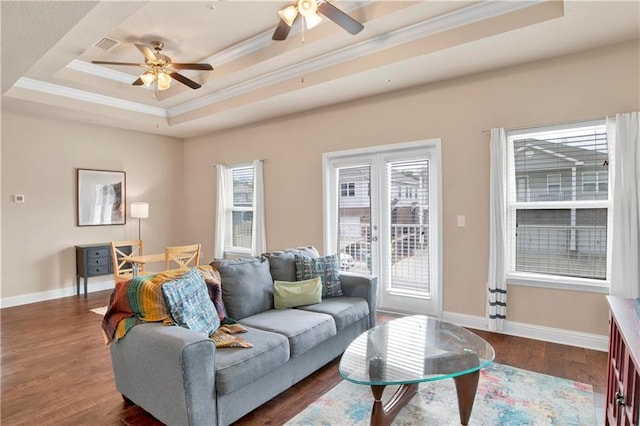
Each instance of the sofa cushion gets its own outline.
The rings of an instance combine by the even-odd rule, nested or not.
[[[238,320],[257,313],[273,309],[273,281],[270,273],[269,262],[267,258],[263,256],[226,260],[215,260],[211,265],[220,272],[221,283],[225,309],[229,317]]]
[[[339,277],[340,271],[337,255],[330,255],[321,257],[313,258],[307,256],[295,254],[296,264],[296,280],[306,280],[318,276],[322,279],[323,288],[322,297],[333,297],[342,295],[342,290]]]
[[[297,309],[327,314],[332,316],[335,322],[337,330],[339,331],[359,321],[363,318],[369,316],[369,306],[365,299],[357,297],[351,297],[342,296],[324,299],[319,303],[300,307]]]
[[[251,383],[287,362],[289,358],[289,347],[288,340],[284,335],[247,327],[247,332],[243,334],[243,338],[254,346],[253,347],[240,349],[232,348],[216,349],[215,355],[216,389],[219,394],[227,394]]]
[[[207,336],[213,334],[220,325],[220,321],[214,305],[209,297],[206,285],[202,274],[196,268],[192,268],[179,279],[167,282],[162,285],[162,291],[169,309],[172,317],[177,324],[184,327]]]
[[[296,271],[295,254],[304,255],[313,258],[320,256],[318,252],[312,245],[307,247],[300,247],[293,249],[287,249],[283,251],[275,251],[265,254],[269,259],[271,273],[273,280],[284,281],[296,281]]]
[[[290,356],[293,357],[301,354],[323,342],[337,333],[335,323],[331,315],[295,309],[288,309],[276,310],[274,309],[244,318],[241,322],[243,325],[281,334],[288,338],[290,350]]]
[[[322,285],[320,277],[316,277],[308,280],[288,282],[289,281],[274,281],[274,307],[277,309],[290,308],[299,306],[315,304],[320,302],[322,297]]]

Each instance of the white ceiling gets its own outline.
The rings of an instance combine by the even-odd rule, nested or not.
[[[2,107],[35,114],[184,138],[416,85],[589,49],[640,38],[640,1],[336,1],[332,3],[363,24],[365,29],[354,37],[326,18],[318,27],[302,32],[299,20],[285,41],[270,40],[279,19],[277,11],[291,3],[284,1],[152,1],[148,2],[106,1],[1,1],[1,36]],[[165,43],[163,52],[175,62],[208,62],[215,71],[180,71],[203,86],[196,91],[176,82],[156,100],[151,89],[131,85],[144,68],[128,66],[99,66],[90,63],[94,60],[142,63],[144,59],[134,43],[148,44],[155,39]],[[105,37],[121,42],[108,52],[93,45]]]

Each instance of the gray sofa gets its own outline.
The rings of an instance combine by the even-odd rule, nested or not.
[[[321,303],[289,309],[273,309],[273,280],[296,281],[295,254],[318,256],[314,248],[302,248],[269,253],[263,256],[212,262],[221,274],[223,300],[228,316],[235,319],[249,331],[241,335],[254,348],[216,348],[211,339],[183,327],[169,327],[154,323],[143,323],[132,328],[125,337],[110,346],[116,386],[125,399],[138,405],[167,425],[226,425],[232,423],[339,356],[354,339],[375,324],[377,278],[355,273],[340,272],[343,296],[323,298]]]

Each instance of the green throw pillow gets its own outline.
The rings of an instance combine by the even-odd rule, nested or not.
[[[291,308],[299,306],[309,305],[321,302],[322,296],[322,283],[320,277],[316,277],[308,280],[291,282],[283,281],[274,281],[274,305],[276,309]]]
[[[162,285],[162,289],[167,305],[174,320],[178,325],[209,336],[215,332],[221,324],[216,310],[214,304],[209,297],[208,291],[202,274],[194,267],[180,279],[168,282]]]

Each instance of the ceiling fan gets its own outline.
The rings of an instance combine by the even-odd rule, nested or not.
[[[169,88],[172,80],[173,79],[193,89],[198,89],[202,85],[174,71],[178,69],[210,71],[214,69],[210,64],[202,63],[173,63],[170,57],[160,53],[165,44],[159,41],[151,41],[151,45],[155,51],[155,54],[147,45],[135,43],[135,45],[145,57],[145,63],[132,63],[105,61],[90,61],[94,64],[110,65],[140,66],[150,68],[131,84],[138,86],[138,85],[153,86],[155,90],[165,90]]]
[[[273,40],[286,40],[292,26],[299,16],[303,17],[308,30],[312,28],[322,21],[321,15],[332,21],[353,35],[359,33],[364,27],[363,25],[344,12],[325,0],[296,0],[295,3],[279,11],[281,19],[272,37]]]

